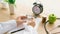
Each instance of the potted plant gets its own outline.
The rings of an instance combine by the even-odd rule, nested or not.
[[[17,0],[3,0],[9,4],[10,15],[14,15],[14,9],[15,1]]]

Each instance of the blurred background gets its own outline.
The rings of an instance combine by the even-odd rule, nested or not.
[[[21,15],[31,15],[31,14],[34,14],[32,12],[33,3],[36,2],[36,0],[16,0],[16,7],[14,7],[14,12],[15,12],[15,14],[17,17]],[[60,17],[60,0],[39,0],[40,3],[43,5],[44,8],[43,13],[41,14],[42,16],[48,16],[50,14],[54,13],[57,17]],[[9,8],[8,8],[8,4],[6,3],[7,10],[6,11],[0,11],[0,21],[4,21],[9,19]],[[1,2],[2,0],[0,0]],[[38,1],[38,0],[37,0]]]
[[[60,6],[59,8],[60,4],[60,0],[39,0],[42,5],[43,5],[44,9],[43,13],[40,15],[46,15],[47,16],[52,13],[53,13],[58,17],[60,17],[59,15],[60,13]],[[33,3],[37,0],[16,0],[17,10],[19,10],[14,12],[21,12],[18,14],[22,13],[21,14],[27,14],[32,13],[32,9]],[[26,12],[27,13],[25,13],[25,12]]]

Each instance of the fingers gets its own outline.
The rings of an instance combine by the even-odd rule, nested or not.
[[[19,18],[18,16],[16,20],[18,20],[16,21],[22,23],[27,21],[23,20],[27,18],[26,16],[19,16]]]
[[[19,19],[18,21],[17,19],[17,22],[22,23],[26,21],[24,21]]]
[[[25,22],[24,18],[25,19],[28,17],[24,16],[20,16],[16,19],[20,22]]]
[[[18,18],[23,20],[24,19],[28,18],[26,17],[28,16],[19,16]]]
[[[33,28],[35,26],[35,22],[33,21],[31,22],[30,22],[26,25],[31,25]]]
[[[26,25],[31,25],[33,28],[35,25],[35,23],[33,19],[30,20],[32,21],[28,21],[30,22]]]
[[[16,23],[17,21],[17,26],[21,25],[27,21],[22,20],[28,18],[25,16],[19,16],[18,18],[17,16]]]
[[[27,19],[27,16],[19,16],[17,19],[17,23],[20,24],[22,24],[26,22],[25,19]],[[29,20],[29,21],[27,25],[31,25],[33,28],[35,25],[35,23],[33,18],[32,18],[30,19]]]

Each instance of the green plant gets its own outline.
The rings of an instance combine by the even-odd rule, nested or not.
[[[9,4],[13,4],[14,5],[16,0],[3,0]]]
[[[56,21],[56,16],[54,14],[50,14],[48,18],[49,19],[49,23],[52,24]]]

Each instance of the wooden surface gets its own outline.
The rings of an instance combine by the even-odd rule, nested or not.
[[[0,22],[5,21],[18,17],[18,16],[25,15],[23,12],[20,14],[20,11],[16,11],[15,13],[15,17],[14,15],[10,16],[8,11],[0,11]],[[44,29],[44,24],[42,23],[41,22],[37,30],[38,32],[38,34],[46,34],[45,30]],[[50,30],[58,25],[60,25],[60,20],[56,20],[55,24],[51,25],[47,24],[47,29]],[[55,32],[60,31],[60,29],[55,29],[55,30],[51,32]],[[30,13],[25,12],[28,14],[33,14],[29,12]],[[49,32],[50,32],[50,31],[49,30]]]

